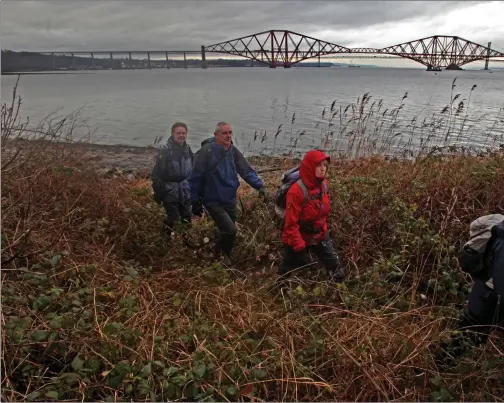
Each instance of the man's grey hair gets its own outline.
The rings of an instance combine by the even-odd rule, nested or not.
[[[226,125],[229,125],[230,127],[230,124],[226,122],[222,121],[217,123],[215,129],[215,133],[219,133],[222,127]]]

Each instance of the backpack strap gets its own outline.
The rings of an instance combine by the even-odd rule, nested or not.
[[[323,192],[320,192],[310,197],[306,186],[300,178],[297,182],[296,182],[301,189],[303,193],[305,200],[302,206],[303,208],[307,205],[310,200],[314,200],[318,198],[322,199],[323,195],[328,193],[328,186],[325,180],[323,183]]]
[[[307,187],[306,186],[300,178],[297,182],[296,182],[301,189],[303,193],[305,199],[303,203],[302,208],[303,208],[307,205],[310,200],[310,199]]]
[[[326,181],[324,179],[323,186],[324,190],[324,194],[328,194],[329,192],[328,185]]]

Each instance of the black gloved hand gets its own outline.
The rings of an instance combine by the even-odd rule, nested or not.
[[[269,193],[266,187],[261,187],[258,191],[260,196],[262,196],[265,202],[269,201]]]
[[[201,217],[203,213],[203,207],[201,203],[199,202],[193,202],[191,207],[192,213],[193,215]]]

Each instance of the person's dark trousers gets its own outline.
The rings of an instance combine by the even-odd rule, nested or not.
[[[313,251],[313,252],[324,266],[325,268],[332,277],[342,279],[343,275],[340,271],[340,264],[339,257],[333,246],[331,239],[323,241],[316,245],[308,247],[307,249]],[[294,270],[310,264],[309,258],[306,250],[299,252],[294,251],[291,247],[287,246],[284,250],[283,260],[279,267],[278,272],[279,275],[284,276]]]
[[[175,224],[180,221],[184,224],[190,224],[192,219],[191,204],[173,203],[162,203],[166,213],[166,218],[164,221],[165,226],[170,230],[172,230]]]
[[[441,343],[441,348],[436,358],[437,364],[443,366],[452,366],[457,358],[473,346],[478,346],[487,342],[489,334],[495,326],[504,321],[504,314],[500,303],[498,294],[493,290],[486,286],[484,280],[476,279],[473,285],[466,308],[462,312],[458,321],[452,329],[458,331],[449,342]]]
[[[219,231],[219,238],[215,249],[216,253],[223,253],[229,257],[231,254],[236,238],[236,228],[235,224],[236,220],[236,204],[228,204],[226,205],[217,205],[205,206],[206,209],[216,225]]]

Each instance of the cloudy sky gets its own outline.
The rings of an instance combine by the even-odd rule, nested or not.
[[[484,45],[491,40],[497,50],[504,51],[504,1],[483,2],[441,1],[390,2],[368,1],[351,2],[337,1],[188,1],[80,1],[76,0],[34,1],[3,0],[0,4],[1,49],[42,51],[55,50],[126,50],[130,49],[189,50],[270,29],[287,29],[349,47],[382,47],[433,35],[457,35]]]

